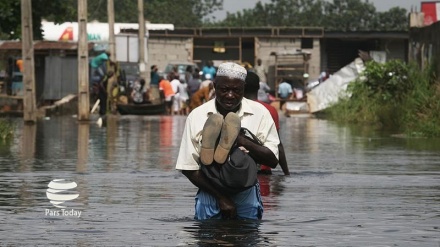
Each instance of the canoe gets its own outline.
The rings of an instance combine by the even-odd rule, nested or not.
[[[164,114],[166,110],[165,103],[155,104],[148,103],[144,104],[117,104],[117,108],[118,112],[122,115],[157,115]]]

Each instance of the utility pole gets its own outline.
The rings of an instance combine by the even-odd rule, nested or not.
[[[35,86],[35,77],[33,39],[32,22],[32,7],[31,0],[21,0],[21,9],[22,47],[23,71],[24,94],[23,95],[24,121],[28,123],[35,123],[37,111],[36,107]]]
[[[88,52],[87,29],[87,0],[78,0],[78,25],[79,29],[78,40],[78,121],[88,121],[89,119],[90,102],[89,93],[89,69]]]
[[[146,71],[145,54],[145,26],[144,15],[143,0],[138,0],[138,15],[139,29],[138,33],[139,47],[139,61],[140,77],[147,81]]]
[[[111,54],[110,56],[110,60],[112,61],[116,61],[116,50],[115,45],[114,26],[115,19],[114,6],[114,1],[112,0],[107,0],[107,9],[109,28],[109,49]]]

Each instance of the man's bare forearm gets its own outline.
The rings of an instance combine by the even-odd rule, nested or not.
[[[254,158],[256,162],[260,164],[264,164],[272,168],[276,167],[278,163],[278,160],[273,152],[268,148],[264,146],[255,143],[243,136],[239,135],[237,139],[238,146],[239,145],[244,147],[250,152],[248,153]]]

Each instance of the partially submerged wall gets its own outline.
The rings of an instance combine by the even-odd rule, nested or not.
[[[264,65],[268,66],[269,71],[268,76],[268,81],[271,82],[270,87],[274,89],[275,80],[274,75],[275,75],[274,71],[275,57],[269,55],[273,52],[285,52],[289,51],[292,52],[299,49],[310,52],[311,56],[308,70],[310,78],[318,78],[321,71],[320,65],[321,61],[320,46],[320,42],[318,38],[313,38],[312,47],[307,49],[301,49],[301,38],[258,38],[256,42],[256,57],[261,58]]]
[[[148,65],[147,72],[150,72],[150,65],[157,65],[159,70],[159,71],[163,71],[168,63],[173,62],[192,62],[193,58],[193,42],[192,38],[178,37],[150,37],[148,41]]]

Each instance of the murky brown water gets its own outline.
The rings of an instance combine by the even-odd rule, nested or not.
[[[17,129],[14,139],[7,143],[0,144],[0,246],[213,246],[425,246],[440,247],[440,141],[428,139],[405,139],[392,137],[389,133],[378,133],[368,129],[341,127],[327,121],[299,116],[281,119],[282,135],[292,176],[285,178],[279,168],[274,171],[274,175],[260,177],[265,210],[263,221],[213,221],[199,222],[193,220],[195,187],[174,168],[184,124],[185,117],[128,117],[110,118],[107,128],[99,128],[95,125],[78,125],[73,117],[59,117],[41,121],[35,126],[24,126],[20,119],[16,119]],[[78,198],[64,203],[66,215],[54,215],[59,208],[52,205],[46,195],[49,181],[63,179],[76,182]]]

